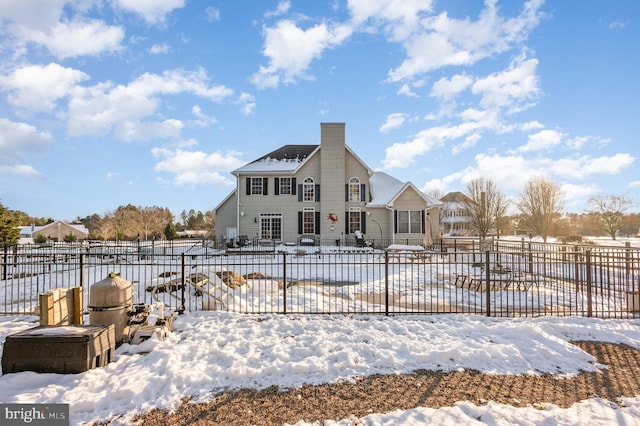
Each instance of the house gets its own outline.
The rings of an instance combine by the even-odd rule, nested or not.
[[[410,182],[402,182],[383,172],[373,172],[345,142],[345,123],[320,123],[320,145],[285,145],[233,171],[237,187],[215,208],[216,220],[216,234],[230,241],[246,238],[282,242],[319,241],[355,241],[354,233],[360,229],[366,240],[384,239],[388,242],[423,241],[425,230],[434,240],[439,234],[439,209],[443,206],[440,201],[422,192]]]
[[[84,225],[78,224],[71,224],[59,221],[55,221],[40,227],[33,225],[20,227],[20,238],[22,242],[26,241],[31,242],[39,235],[44,235],[49,240],[61,242],[68,235],[72,234],[79,240],[86,240],[89,235],[89,231]]]
[[[442,230],[445,235],[452,236],[463,236],[471,234],[471,217],[467,206],[473,202],[470,198],[460,192],[450,192],[440,199],[443,204],[441,215]]]

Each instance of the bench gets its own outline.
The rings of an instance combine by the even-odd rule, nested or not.
[[[390,259],[394,259],[400,262],[404,261],[405,262],[424,261],[426,257],[430,256],[430,253],[427,252],[424,247],[417,245],[411,245],[393,244],[387,247],[387,251]]]

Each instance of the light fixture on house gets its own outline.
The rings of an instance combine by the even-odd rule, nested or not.
[[[244,212],[240,212],[240,216],[243,217],[244,217],[245,213]]]

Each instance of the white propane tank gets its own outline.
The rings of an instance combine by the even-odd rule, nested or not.
[[[116,273],[112,272],[104,279],[95,283],[90,287],[89,300],[89,323],[92,325],[105,325],[114,324],[115,328],[115,342],[117,346],[128,340],[129,334],[129,313],[132,309],[133,303],[133,283],[122,278]]]

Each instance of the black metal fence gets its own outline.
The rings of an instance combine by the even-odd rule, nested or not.
[[[37,312],[38,295],[56,288],[82,287],[87,307],[92,284],[115,272],[133,283],[136,303],[150,304],[159,301],[179,312],[207,309],[219,309],[247,313],[372,314],[396,315],[401,314],[465,313],[493,316],[590,316],[606,318],[631,318],[640,316],[640,249],[627,247],[578,246],[533,244],[529,241],[488,243],[443,240],[429,250],[418,249],[415,241],[395,242],[396,250],[378,249],[374,244],[359,248],[349,242],[308,246],[256,244],[228,248],[202,240],[184,243],[63,245],[8,248],[3,251],[0,268],[0,315],[30,315]]]

